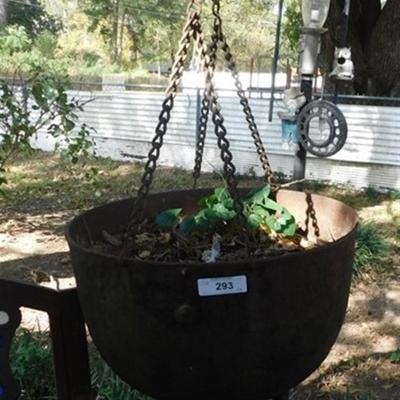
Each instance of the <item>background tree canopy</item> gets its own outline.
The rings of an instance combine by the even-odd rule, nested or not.
[[[341,91],[377,96],[400,97],[400,67],[399,63],[400,49],[400,9],[398,0],[387,0],[382,8],[381,0],[352,0],[349,42],[352,50],[356,76],[352,85],[343,85]],[[333,57],[333,47],[339,44],[341,15],[344,5],[344,0],[332,0],[330,12],[327,24],[329,31],[324,40],[324,48],[321,60],[321,66],[324,71],[329,71],[332,65]]]
[[[27,57],[45,56],[61,69],[65,69],[73,77],[87,79],[92,76],[99,78],[106,72],[129,72],[133,78],[143,75],[149,70],[156,70],[155,65],[166,71],[170,67],[176,50],[185,16],[186,1],[166,0],[57,0],[0,0],[0,24],[3,20],[2,39],[0,49],[0,70],[1,74],[10,73]],[[386,96],[400,96],[400,67],[398,62],[400,54],[400,8],[397,0],[388,0],[382,10],[381,0],[352,0],[350,39],[356,71],[354,84],[342,86],[341,91]],[[269,71],[273,54],[277,0],[222,0],[222,10],[226,32],[241,69],[247,71],[255,61],[259,71]],[[285,13],[281,52],[281,68],[297,65],[297,50],[302,24],[300,9],[300,0],[285,0]],[[329,31],[324,38],[323,53],[321,57],[321,70],[328,73],[332,67],[334,46],[339,42],[341,15],[345,0],[332,0],[327,26]],[[211,24],[211,14],[207,1],[203,18]]]
[[[152,64],[171,66],[178,44],[185,17],[187,1],[170,0],[78,0],[74,2],[63,0],[0,0],[0,15],[7,15],[6,24],[2,31],[2,36],[7,36],[10,43],[12,33],[18,36],[25,35],[34,43],[40,35],[43,46],[47,40],[50,47],[47,56],[53,54],[60,64],[68,65],[70,74],[77,76],[100,75],[104,72],[115,72],[138,71]],[[264,70],[270,68],[276,16],[274,12],[275,0],[227,0],[222,2],[222,11],[225,21],[225,30],[229,36],[231,45],[237,56],[239,65],[244,69],[248,69],[252,59],[256,59]],[[0,70],[9,71],[13,60],[8,57],[0,61]],[[211,13],[207,3],[204,13],[205,20],[211,24]],[[4,49],[7,54],[12,53]]]

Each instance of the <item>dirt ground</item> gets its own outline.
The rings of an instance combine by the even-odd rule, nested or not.
[[[389,232],[388,237],[395,249],[378,272],[367,273],[353,284],[346,320],[336,344],[328,357],[318,371],[292,393],[291,398],[296,400],[321,399],[400,400],[400,365],[390,362],[390,355],[400,347],[400,285],[398,277],[400,272],[400,200],[377,200],[365,205],[361,202],[358,206],[362,220],[372,222]],[[66,243],[63,234],[66,223],[85,206],[89,206],[90,201],[82,207],[71,207],[66,205],[62,194],[54,197],[45,195],[48,191],[42,192],[32,188],[26,192],[26,187],[30,185],[28,178],[30,173],[26,168],[26,164],[17,163],[13,172],[18,183],[9,190],[17,191],[17,197],[12,197],[0,203],[0,278],[18,280],[58,288],[73,287],[75,284]],[[46,315],[24,308],[22,326],[42,331],[48,329]],[[120,178],[123,174],[120,166],[114,164],[106,170],[109,177],[115,172]],[[60,173],[54,165],[54,159],[41,156],[52,166],[55,176]],[[172,182],[176,181],[175,173],[171,173]],[[73,188],[76,183],[69,181]],[[47,190],[53,190],[52,184]]]

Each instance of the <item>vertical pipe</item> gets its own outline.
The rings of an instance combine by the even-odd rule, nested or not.
[[[296,149],[294,157],[294,165],[293,180],[301,180],[305,178],[306,170],[306,166],[307,154],[306,150],[300,142]],[[301,90],[304,94],[308,103],[312,100],[312,96],[313,78],[312,76],[302,76],[301,85]],[[300,190],[302,185],[300,183],[296,189]]]
[[[280,52],[280,45],[281,31],[283,11],[283,6],[284,0],[279,0],[278,17],[276,33],[275,44],[274,56],[272,68],[272,76],[271,95],[269,111],[269,122],[271,122],[273,118],[274,102],[275,93],[276,75],[277,71]]]
[[[343,28],[340,46],[343,47],[348,47],[349,31],[350,14],[351,10],[351,0],[346,0],[343,12],[343,25],[342,30]]]

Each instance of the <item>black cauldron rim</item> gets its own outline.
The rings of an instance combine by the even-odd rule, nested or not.
[[[236,260],[209,263],[185,261],[179,262],[160,262],[152,260],[145,261],[138,258],[128,257],[120,257],[97,251],[89,247],[84,246],[75,240],[71,232],[72,227],[92,211],[104,207],[109,207],[116,204],[134,200],[134,198],[126,198],[109,202],[87,210],[75,217],[67,225],[65,229],[65,235],[67,242],[84,252],[93,256],[99,256],[106,259],[117,261],[119,266],[124,268],[129,267],[135,268],[142,267],[164,270],[189,267],[192,268],[201,268],[205,270],[209,270],[218,271],[218,268],[240,266],[244,264],[255,266],[260,266],[265,267],[265,263],[274,260],[289,260],[293,258],[305,257],[309,254],[317,254],[337,245],[346,240],[350,236],[354,235],[359,226],[358,218],[355,222],[354,226],[347,234],[334,241],[306,250],[284,254],[279,256],[268,256],[254,259],[248,258],[244,258]],[[152,195],[166,194],[176,191],[161,191]],[[200,188],[198,191],[204,190]]]

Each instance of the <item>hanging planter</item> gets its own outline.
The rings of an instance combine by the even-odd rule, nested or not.
[[[68,227],[66,236],[70,247],[83,312],[95,344],[106,361],[129,384],[158,399],[263,399],[280,396],[298,384],[316,369],[327,355],[337,336],[344,318],[349,293],[357,218],[353,210],[341,203],[328,198],[280,189],[274,182],[272,171],[250,107],[239,80],[235,63],[223,32],[218,0],[213,0],[214,28],[210,47],[205,45],[201,27],[201,2],[191,1],[180,47],[138,195],[134,200],[124,200],[93,209],[76,218]],[[206,190],[190,190],[148,195],[192,39],[199,46],[207,76],[195,155],[194,187],[200,177],[207,124],[212,120],[224,167],[225,187]],[[250,193],[238,187],[227,132],[213,81],[217,52],[221,48],[234,78],[240,100],[265,173],[266,185]]]

